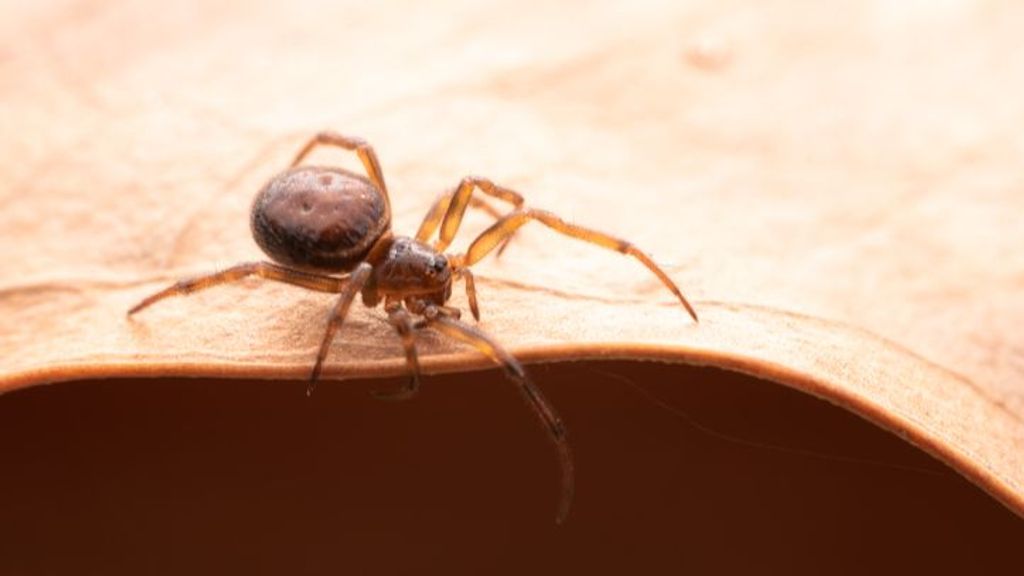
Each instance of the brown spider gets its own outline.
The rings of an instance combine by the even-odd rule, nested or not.
[[[541,391],[531,382],[520,363],[484,332],[460,321],[460,310],[447,306],[454,279],[464,279],[472,316],[480,320],[473,275],[468,269],[500,245],[499,255],[518,228],[534,219],[559,232],[637,258],[672,291],[696,323],[697,315],[675,284],[649,257],[628,242],[606,234],[568,223],[548,212],[523,207],[522,195],[482,177],[465,177],[455,190],[438,196],[413,238],[392,235],[390,201],[380,165],[372,147],[362,139],[322,131],[303,147],[287,170],[272,178],[256,196],[251,213],[251,228],[256,242],[274,262],[247,262],[217,273],[181,281],[143,300],[128,312],[129,316],[165,298],[187,294],[253,275],[339,296],[328,321],[306,392],[311,393],[320,375],[332,341],[359,293],[365,306],[374,307],[383,301],[389,322],[400,336],[412,377],[405,387],[374,396],[389,399],[406,399],[418,390],[420,370],[414,332],[429,327],[472,345],[504,369],[507,376],[515,382],[549,432],[558,452],[562,472],[561,497],[556,520],[560,524],[567,516],[574,489],[573,463],[563,422]],[[498,220],[472,242],[464,255],[443,254],[455,236],[468,205],[486,211]],[[337,167],[297,166],[317,145],[330,145],[356,152],[366,171],[368,178]],[[473,196],[475,189],[514,206],[504,216],[484,200]],[[433,245],[426,243],[440,227],[440,233]]]

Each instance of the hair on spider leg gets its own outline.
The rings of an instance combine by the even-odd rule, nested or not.
[[[938,478],[948,478],[949,474],[932,469],[877,460],[821,452],[814,450],[765,442],[739,437],[715,429],[702,423],[687,411],[660,398],[627,376],[592,366],[583,366],[590,372],[624,383],[654,405],[667,412],[695,430],[712,438],[739,446],[826,461],[876,467]]]

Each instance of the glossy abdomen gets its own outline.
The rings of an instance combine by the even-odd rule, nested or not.
[[[328,271],[346,271],[362,261],[374,243],[390,227],[390,216],[387,204],[381,192],[367,179],[339,168],[311,166],[302,166],[287,170],[271,179],[256,196],[251,212],[251,229],[257,243],[270,258],[282,264]]]

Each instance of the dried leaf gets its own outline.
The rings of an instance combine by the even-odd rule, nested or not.
[[[92,376],[187,375],[282,378],[308,375],[331,298],[253,280],[162,303],[129,321],[124,314],[134,302],[174,280],[261,257],[247,230],[250,197],[316,129],[329,128],[363,136],[377,146],[393,195],[397,232],[411,233],[436,194],[472,171],[523,191],[530,204],[632,240],[666,267],[697,307],[702,323],[694,326],[659,283],[636,262],[558,236],[538,226],[524,229],[503,258],[479,266],[483,327],[525,361],[616,357],[716,365],[765,377],[828,399],[885,426],[948,462],[1019,514],[1024,513],[1024,244],[1024,178],[1019,169],[1024,72],[1015,57],[1022,6],[965,3],[916,7],[863,4],[839,20],[831,7],[801,4],[799,17],[761,5],[703,11],[681,5],[621,14],[608,7],[559,3],[524,14],[511,3],[495,7],[407,8],[416,26],[398,32],[394,16],[375,6],[345,7],[293,2],[286,14],[244,2],[198,12],[184,4],[154,6],[4,6],[0,39],[3,199],[0,286],[0,390]],[[378,311],[358,310],[333,348],[327,376],[386,375],[404,371],[402,349]],[[437,336],[425,335],[423,365],[430,372],[476,369],[488,363],[473,352]],[[315,160],[355,166],[353,159],[328,151]],[[457,248],[486,222],[472,218]]]

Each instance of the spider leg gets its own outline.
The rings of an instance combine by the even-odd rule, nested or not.
[[[435,201],[424,218],[415,236],[416,240],[423,242],[427,242],[431,236],[435,233],[450,205],[455,191],[453,190],[441,194]],[[501,218],[502,213],[491,204],[480,198],[472,197],[469,202],[469,206],[484,211],[496,220]]]
[[[385,400],[404,400],[412,397],[417,393],[420,382],[420,369],[413,331],[413,324],[411,316],[408,311],[403,308],[399,302],[392,301],[386,303],[385,308],[388,314],[388,320],[400,336],[406,356],[407,364],[412,373],[409,382],[404,386],[393,391],[382,392],[378,391],[371,392],[375,398]]]
[[[446,306],[436,306],[437,312],[449,318],[457,320],[461,319],[461,311],[457,308],[444,305]]]
[[[557,523],[562,524],[567,517],[574,493],[574,465],[569,445],[567,440],[566,427],[550,402],[532,382],[518,361],[485,333],[456,319],[441,314],[432,306],[426,306],[422,312],[425,317],[419,326],[429,326],[440,332],[472,345],[503,368],[508,378],[514,381],[530,406],[543,423],[557,451],[561,468],[561,486],[560,501],[556,518]]]
[[[416,233],[416,239],[424,243],[435,233],[445,215],[452,205],[452,200],[461,192],[469,197],[468,206],[482,210],[497,219],[502,217],[502,213],[496,208],[485,201],[472,195],[473,187],[479,186],[479,182],[487,182],[482,185],[492,192],[484,192],[509,203],[515,208],[522,206],[523,200],[519,193],[503,188],[498,187],[489,180],[468,175],[459,182],[457,189],[441,193],[430,207],[420,224],[420,228]],[[463,206],[459,219],[467,208]]]
[[[456,270],[456,274],[464,279],[468,302],[473,316],[476,321],[480,321],[480,316],[476,292],[474,275],[469,268],[462,267]]]
[[[460,258],[453,258],[452,263],[457,267],[470,266],[482,259],[507,237],[531,220],[536,220],[562,234],[631,256],[638,260],[660,279],[663,284],[677,297],[694,321],[698,321],[697,314],[676,285],[660,267],[645,254],[629,242],[604,233],[566,222],[554,214],[545,211],[530,209],[519,209],[505,216],[482,233],[472,242],[464,256]]]
[[[348,281],[347,277],[338,277],[301,271],[266,262],[253,262],[237,265],[225,270],[207,275],[180,281],[144,299],[129,310],[128,315],[130,316],[159,301],[172,296],[185,295],[222,284],[236,281],[249,276],[256,276],[321,292],[339,293]]]
[[[347,315],[354,298],[359,294],[369,279],[373,269],[371,265],[365,262],[355,268],[348,278],[348,282],[343,286],[336,304],[332,312],[325,331],[317,357],[307,388],[307,395],[311,395],[315,387],[335,334],[342,325]]]
[[[362,138],[347,136],[331,131],[323,131],[318,133],[308,141],[292,161],[291,166],[296,166],[318,146],[322,145],[335,146],[356,153],[364,167],[370,179],[384,195],[390,207],[390,202],[381,167],[373,147]]]
[[[515,209],[521,208],[524,201],[523,197],[517,192],[494,183],[488,179],[480,177],[469,176],[462,179],[455,191],[441,197],[426,217],[417,235],[418,240],[423,241],[431,235],[440,223],[440,233],[435,248],[440,253],[451,244],[460,226],[467,207],[473,198],[473,192],[478,189],[486,194],[512,204]]]

